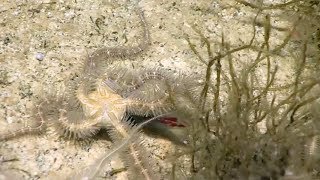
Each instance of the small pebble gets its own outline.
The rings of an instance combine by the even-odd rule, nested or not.
[[[6,120],[8,124],[12,124],[13,122],[13,117],[7,117]]]
[[[43,60],[45,55],[42,53],[40,53],[38,52],[35,57],[36,57],[37,60],[42,61]]]

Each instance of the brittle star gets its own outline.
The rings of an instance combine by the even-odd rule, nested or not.
[[[26,127],[14,132],[3,135],[0,140],[8,139],[14,137],[27,133],[40,132],[47,130],[53,134],[71,139],[80,140],[87,139],[93,136],[102,128],[113,129],[110,133],[113,141],[129,138],[132,125],[128,121],[128,113],[136,118],[139,117],[150,117],[170,112],[174,108],[171,102],[171,93],[178,89],[183,89],[182,84],[176,82],[178,78],[170,77],[159,70],[146,70],[137,74],[125,71],[113,70],[106,68],[108,72],[104,73],[98,70],[103,68],[104,60],[112,58],[122,58],[139,54],[149,46],[150,40],[149,33],[143,12],[140,8],[136,7],[135,10],[139,17],[143,30],[142,41],[136,47],[124,47],[106,48],[100,49],[94,52],[87,58],[81,75],[75,82],[69,83],[69,89],[63,95],[55,94],[48,95],[38,102],[33,111],[34,124]],[[134,142],[129,145],[127,154],[130,155],[134,163],[134,167],[139,169],[140,175],[145,179],[153,179],[154,173],[148,161],[143,160],[144,154],[141,154],[140,142]],[[172,139],[179,140],[175,136],[168,131],[170,136],[175,137]]]

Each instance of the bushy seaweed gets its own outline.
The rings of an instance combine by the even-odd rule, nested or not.
[[[236,0],[237,4],[233,6],[247,6],[257,13],[251,23],[253,28],[251,42],[238,46],[228,43],[223,33],[220,41],[212,41],[202,32],[201,27],[193,26],[194,31],[198,34],[206,49],[208,54],[201,54],[193,40],[186,34],[186,40],[195,56],[203,65],[205,73],[204,84],[194,102],[176,103],[180,118],[188,120],[191,147],[176,154],[173,165],[172,179],[181,179],[181,177],[195,179],[320,179],[320,173],[318,164],[320,159],[319,148],[320,93],[319,64],[320,60],[319,21],[320,5],[318,1],[304,1],[294,0],[281,4],[265,4],[260,1],[250,1]],[[287,34],[280,45],[274,45],[269,41],[273,31],[283,31]],[[290,27],[278,28],[271,24],[273,17],[293,22]],[[237,59],[237,54],[242,52],[254,54],[254,58],[244,63]],[[292,64],[292,68],[280,67],[283,55]],[[263,27],[264,40],[257,40],[257,27]],[[181,171],[181,164],[186,158],[190,160],[188,164],[189,171]],[[285,81],[281,81],[282,70],[292,75]],[[269,14],[274,10],[281,10],[281,15]],[[213,44],[220,49],[212,49]]]

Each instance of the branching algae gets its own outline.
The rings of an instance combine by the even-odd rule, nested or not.
[[[251,9],[256,14],[251,23],[253,27],[251,40],[239,46],[232,45],[226,41],[226,37],[223,33],[220,41],[211,42],[202,29],[196,25],[192,27],[199,37],[208,54],[201,54],[197,46],[187,34],[185,38],[195,56],[204,66],[205,75],[199,102],[188,106],[190,111],[176,105],[180,117],[189,117],[191,139],[190,140],[191,150],[187,150],[177,153],[174,159],[172,179],[179,179],[184,176],[193,179],[313,179],[320,179],[319,158],[319,117],[320,108],[319,65],[320,61],[319,36],[319,18],[320,6],[318,1],[287,1],[282,4],[266,4],[261,1],[248,1],[236,0],[237,3],[231,5],[227,8],[236,8],[240,6],[245,6]],[[276,31],[284,31],[286,35],[278,45],[272,45],[270,35]],[[285,28],[273,25],[273,18],[292,21],[292,26]],[[242,52],[255,54],[252,61],[240,62],[236,54]],[[281,67],[282,56],[289,56],[292,62],[293,71]],[[280,71],[292,71],[292,78],[288,78],[289,83],[285,84],[278,79],[282,76]],[[189,171],[179,171],[180,163],[188,156],[190,160]],[[257,31],[258,27],[263,29],[263,37],[259,40]],[[272,10],[280,10],[279,14],[270,14]],[[197,106],[200,111],[191,111]],[[220,49],[211,49],[214,45]]]

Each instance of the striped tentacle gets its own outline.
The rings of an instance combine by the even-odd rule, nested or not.
[[[99,49],[93,52],[87,59],[85,64],[84,65],[84,74],[96,74],[98,69],[106,67],[113,61],[109,59],[112,58],[125,58],[135,56],[139,54],[143,51],[147,49],[150,44],[150,35],[147,26],[143,11],[138,7],[136,7],[135,10],[139,17],[141,26],[143,30],[141,40],[137,46],[107,47]]]

